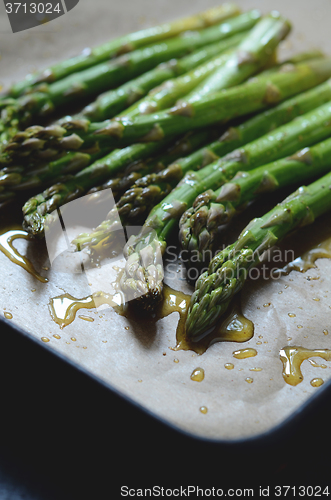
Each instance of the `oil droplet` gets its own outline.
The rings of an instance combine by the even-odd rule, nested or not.
[[[208,412],[208,408],[204,406],[201,406],[199,410],[200,410],[201,413],[206,414]]]
[[[76,316],[77,311],[83,308],[90,309],[95,308],[103,304],[107,304],[113,307],[118,307],[118,303],[114,301],[115,297],[103,292],[97,292],[81,299],[78,299],[67,293],[61,295],[50,299],[49,305],[49,309],[52,319],[59,325],[61,329],[73,322]]]
[[[76,338],[75,337],[71,337],[72,342],[73,341],[76,341]]]
[[[10,259],[14,264],[18,265],[24,269],[41,282],[45,283],[48,281],[47,278],[42,277],[34,268],[31,262],[25,257],[21,255],[13,245],[13,240],[20,238],[28,240],[29,236],[27,232],[19,229],[15,229],[7,231],[0,235],[0,251]]]
[[[297,325],[298,330],[299,329],[302,329],[304,327],[301,325]]]
[[[262,342],[261,341],[257,341],[256,344],[257,345],[262,345]]]
[[[315,361],[312,359],[308,359],[308,360],[312,366],[325,369],[328,367],[324,364],[319,364]]]
[[[31,289],[31,292],[35,292],[36,291],[35,287],[34,289]]]
[[[257,351],[253,348],[248,348],[239,350],[233,352],[233,356],[238,359],[243,359],[256,356],[257,355]]]
[[[255,368],[250,368],[250,371],[258,372],[262,371],[262,368],[258,367],[253,367]]]
[[[139,379],[138,382],[141,383],[142,381],[142,379]]]
[[[288,316],[292,318],[296,317],[297,316],[293,313],[288,313]]]
[[[310,383],[313,387],[319,387],[324,384],[324,380],[320,378],[315,378],[311,380]]]
[[[13,315],[9,312],[4,312],[4,317],[7,319],[12,319],[13,317]]]
[[[176,358],[174,358],[174,362],[177,363],[179,363],[179,360]]]
[[[317,259],[322,258],[331,258],[331,238],[327,237],[325,240],[316,245],[312,248],[305,252],[300,256],[285,266],[284,270],[287,274],[293,270],[301,272],[305,272],[309,269],[316,268],[315,263]],[[305,235],[302,234],[303,241],[298,240],[297,236],[294,242],[300,248],[302,248],[302,243],[307,244],[307,238],[304,238]],[[313,279],[309,277],[308,278]]]
[[[314,357],[320,357],[327,361],[331,360],[331,350],[327,349],[319,349],[313,350],[307,349],[303,347],[297,346],[287,346],[280,350],[280,358],[283,364],[283,377],[286,383],[295,386],[303,381],[303,376],[301,370],[301,365],[303,361],[309,358]]]
[[[282,294],[283,292],[284,291],[279,291],[278,294]]]
[[[44,342],[48,342],[51,340],[49,338],[45,337],[41,337],[41,340]]]
[[[201,382],[204,378],[205,374],[204,369],[199,367],[194,370],[193,371],[190,377],[193,381]]]
[[[226,369],[231,370],[235,367],[234,366],[232,363],[226,363],[224,366]]]
[[[56,334],[55,334],[52,336],[56,339],[61,339],[60,335]]]
[[[312,299],[315,301],[320,301],[320,299],[315,297],[315,298]]]
[[[87,349],[87,347],[85,346],[83,346],[83,349]]]
[[[324,335],[328,335],[329,331],[328,333],[328,330],[324,329],[323,332]]]
[[[125,330],[129,330],[129,326],[125,326]]]
[[[248,376],[245,380],[246,382],[251,384],[252,382],[253,384],[253,379],[249,377]]]
[[[78,317],[83,320],[90,322],[93,322],[94,320],[94,318],[87,316],[83,315],[79,315]]]
[[[263,304],[263,307],[268,307],[272,304],[270,303],[267,303]]]

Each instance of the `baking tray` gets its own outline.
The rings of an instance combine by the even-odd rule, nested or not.
[[[77,53],[85,46],[98,43],[108,38],[174,17],[172,3],[140,1],[134,4],[127,2],[118,4],[100,1],[92,3],[81,1],[74,10],[49,25],[12,35],[5,16],[1,17],[0,38],[2,42],[13,36],[11,45],[3,43],[1,66],[7,69],[1,74],[6,76],[1,83],[5,85],[22,77],[34,68],[44,66],[54,61]],[[289,414],[283,415],[270,426],[257,424],[254,431],[232,434],[229,429],[222,438],[208,431],[208,420],[202,424],[203,432],[195,431],[201,425],[199,420],[197,424],[180,425],[166,413],[160,414],[148,405],[144,404],[144,394],[136,398],[139,389],[134,388],[127,391],[101,376],[94,364],[87,366],[82,360],[83,354],[78,355],[58,348],[52,336],[57,333],[69,340],[77,333],[70,331],[71,325],[63,330],[63,334],[56,329],[56,325],[52,324],[52,331],[41,335],[36,326],[39,311],[30,312],[29,306],[32,294],[40,300],[41,307],[46,308],[50,297],[58,295],[60,287],[71,293],[75,292],[67,277],[55,285],[56,289],[49,291],[45,298],[32,277],[7,261],[4,256],[0,255],[3,272],[11,275],[9,284],[3,294],[1,306],[14,316],[9,322],[4,320],[8,328],[12,328],[32,341],[40,344],[42,348],[50,352],[107,387],[111,392],[125,399],[162,424],[190,437],[224,445],[231,445],[270,440],[274,440],[287,429],[293,430],[301,418],[308,414],[311,409],[324,399],[331,389],[329,380],[316,391],[310,390],[309,395],[298,401]],[[328,38],[328,21],[331,8],[326,1],[321,0],[312,5],[308,2],[299,2],[291,2],[279,1],[275,2],[247,1],[237,2],[245,9],[259,6],[264,12],[276,8],[294,22],[294,30],[290,39],[283,45],[282,55],[301,50],[319,47],[331,54]],[[176,4],[176,17],[201,10],[213,5],[215,2],[183,2]],[[225,358],[229,361],[232,350],[244,346],[233,345],[220,349],[220,344],[214,349],[223,366]],[[175,354],[167,350],[167,356],[160,359],[178,359],[181,367],[192,353],[188,352]],[[171,317],[171,322],[162,326],[163,331],[169,330],[174,334],[178,318]],[[197,399],[194,403],[194,421],[205,417],[199,413],[199,403]],[[187,380],[189,384],[190,369],[203,362],[195,358],[191,365],[187,364]],[[329,269],[327,260],[323,260],[321,269],[327,276]],[[35,267],[40,270],[45,261],[40,260],[35,262]],[[163,409],[171,407],[171,399],[165,399]],[[46,336],[53,341],[46,343],[40,342],[41,336]],[[143,383],[137,371],[136,378],[136,387]],[[100,352],[101,358],[97,356],[93,359],[98,362],[108,354]],[[313,372],[313,368],[304,375],[307,380]],[[257,297],[253,289],[248,293],[251,298]],[[72,340],[70,349],[75,350],[77,345]],[[100,328],[100,335],[105,337],[105,329]],[[173,339],[165,348],[175,345]],[[21,315],[22,319],[20,325],[17,317]],[[185,286],[178,280],[178,287]],[[70,32],[70,48],[67,42]],[[246,411],[244,404],[239,410]],[[76,328],[77,320],[71,326]],[[101,336],[98,340],[100,346],[102,341]],[[311,273],[319,273],[319,268]],[[316,316],[321,314],[316,308]],[[163,346],[158,352],[163,354]],[[137,327],[138,336],[142,334]],[[318,24],[318,30],[313,28]],[[105,316],[110,313],[105,311]]]

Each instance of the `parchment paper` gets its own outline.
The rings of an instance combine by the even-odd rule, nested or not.
[[[161,320],[149,332],[137,322],[126,319],[110,308],[103,311],[82,310],[78,313],[95,318],[93,323],[78,318],[62,330],[51,318],[48,308],[49,299],[65,292],[77,297],[83,297],[90,293],[90,288],[84,275],[71,275],[54,270],[41,270],[49,265],[47,253],[42,243],[16,240],[15,245],[21,253],[29,256],[38,271],[50,280],[45,284],[39,282],[0,253],[1,285],[0,310],[13,314],[11,321],[28,331],[37,338],[46,337],[51,340],[44,347],[54,349],[73,360],[153,413],[178,427],[195,435],[218,439],[232,439],[254,436],[270,429],[283,421],[320,389],[310,386],[310,379],[321,377],[326,382],[331,377],[331,363],[314,358],[327,365],[326,369],[314,367],[307,361],[302,364],[303,382],[294,387],[284,383],[279,352],[285,345],[299,345],[312,349],[331,348],[330,302],[331,280],[331,260],[319,259],[316,268],[305,273],[293,272],[276,280],[259,280],[248,283],[242,295],[243,312],[255,325],[255,336],[244,344],[225,342],[214,344],[201,357],[190,351],[171,351],[176,343],[175,335],[179,314],[175,313]],[[114,2],[80,0],[79,5],[69,13],[49,25],[12,35],[4,11],[4,5],[0,4],[1,83],[6,84],[22,77],[34,67],[40,67],[78,52],[85,47],[138,28],[198,11],[213,5],[214,1],[149,1],[145,0]],[[246,8],[259,7],[265,12],[271,9],[277,9],[290,18],[294,25],[293,33],[282,49],[283,54],[318,47],[330,53],[329,26],[331,7],[327,1],[257,1],[237,1]],[[175,282],[173,274],[166,279],[172,287],[191,293],[192,289],[183,278],[179,267]],[[258,352],[256,357],[240,360],[233,358],[232,351],[253,346]],[[192,381],[189,376],[197,366],[206,370],[203,382]],[[233,229],[233,238],[245,221],[243,217]],[[321,225],[310,226],[311,235],[321,230]],[[263,213],[268,207],[257,204],[256,213]],[[224,363],[234,363],[234,370],[225,370]],[[198,410],[204,405],[209,409],[205,415]],[[253,378],[253,383],[246,383],[247,376]],[[323,218],[323,225],[328,224],[330,218]],[[256,367],[262,368],[260,372],[249,371]],[[60,339],[53,338],[54,333],[60,335]]]

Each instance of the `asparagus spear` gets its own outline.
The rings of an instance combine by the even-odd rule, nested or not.
[[[216,24],[220,23],[231,17],[238,15],[240,11],[236,5],[227,3],[217,7],[213,8],[189,17],[181,19],[119,37],[106,43],[91,49],[85,49],[81,54],[47,68],[40,72],[28,75],[24,80],[14,85],[9,89],[8,94],[13,97],[17,97],[27,91],[31,91],[35,87],[43,83],[51,83],[64,78],[71,74],[84,70],[125,53],[131,52],[144,46],[159,42],[175,36],[185,31],[201,29]]]
[[[258,263],[262,253],[280,242],[290,231],[311,223],[318,217],[331,209],[331,172],[323,177],[306,187],[301,187],[277,206],[262,217],[254,219],[242,232],[237,241],[227,247],[215,256],[210,263],[208,270],[200,276],[196,283],[194,292],[191,298],[186,323],[186,335],[193,340],[198,340],[208,333],[226,310],[235,294],[241,290],[248,276],[249,270]]]
[[[130,165],[122,171],[117,174],[119,175],[108,180],[102,185],[93,187],[87,194],[100,192],[105,189],[112,189],[113,196],[116,200],[140,179],[150,175],[148,174],[164,171],[165,168],[176,161],[180,162],[182,158],[190,154],[204,144],[208,143],[212,136],[217,137],[220,133],[220,129],[214,127],[193,133],[189,133],[169,147],[169,149],[155,158],[150,158],[147,160],[140,160]],[[97,202],[98,198],[96,194],[93,199]]]
[[[177,147],[165,157],[147,162],[143,161],[129,167],[129,171],[124,172],[118,177],[108,180],[102,185],[98,187],[93,187],[91,193],[107,188],[111,188],[115,197],[123,194],[130,188],[142,177],[145,178],[135,186],[137,198],[141,195],[142,190],[146,191],[147,186],[152,186],[155,203],[161,202],[161,197],[156,197],[156,190],[153,186],[166,181],[173,186],[177,183],[178,179],[182,177],[190,170],[196,170],[236,148],[289,121],[295,117],[317,107],[331,99],[331,82],[327,82],[284,102],[277,106],[257,115],[236,128],[232,127],[218,140],[188,156],[188,149],[185,150],[185,142],[181,144],[182,152]],[[47,166],[30,169],[26,172],[26,167],[22,166],[11,169],[7,167],[0,171],[0,184],[13,189],[24,189],[30,185],[43,186],[43,182],[69,172],[73,173],[90,164],[108,153],[107,148],[94,154],[82,153],[70,153],[49,164],[49,175],[46,174]],[[170,163],[181,156],[185,156],[175,163],[181,169],[180,173],[172,165],[170,169],[160,172]],[[300,59],[315,57],[323,57],[319,52],[299,54]],[[137,205],[137,200],[132,198],[132,191],[129,195],[132,205]],[[147,206],[145,197],[144,203],[145,213],[151,208]],[[164,192],[161,186],[160,195]],[[161,174],[155,176],[155,171]],[[134,216],[127,211],[128,216]],[[31,172],[34,172],[32,181]],[[41,178],[37,177],[40,172]],[[153,172],[153,175],[147,175]]]
[[[245,30],[257,21],[260,15],[258,11],[254,10],[222,23],[197,32],[186,32],[182,35],[153,45],[149,45],[108,62],[101,63],[92,67],[70,75],[65,78],[50,84],[45,84],[38,88],[39,91],[14,100],[10,99],[1,101],[2,111],[1,115],[5,126],[18,128],[24,126],[35,116],[47,114],[64,105],[78,101],[84,97],[98,94],[118,85],[143,73],[155,67],[158,63],[166,61],[174,57],[179,57],[191,52],[195,49],[216,41],[227,38],[234,34]]]
[[[303,114],[308,112],[331,100],[331,80],[328,81],[310,90],[296,96],[276,106],[257,115],[235,128],[231,127],[220,139],[196,151],[189,155],[179,159],[163,170],[146,175],[146,168],[136,170],[129,177],[110,179],[102,188],[111,188],[118,194],[117,188],[125,186],[127,190],[118,202],[114,211],[110,212],[108,218],[104,221],[91,233],[78,236],[73,243],[82,247],[90,245],[96,246],[101,240],[106,244],[107,240],[111,240],[111,235],[114,230],[113,224],[118,220],[117,209],[123,225],[137,222],[136,216],[146,214],[170,192],[184,175],[192,170],[197,170],[224,156],[235,149],[246,144]],[[194,207],[183,214],[181,221],[181,229],[183,233],[181,240],[183,249],[187,250],[191,247],[191,219],[198,209]]]
[[[146,293],[138,299],[146,309],[151,309],[162,299],[162,274],[153,274],[151,281],[141,258],[141,251],[147,247],[148,254],[155,255],[160,251],[163,253],[167,245],[167,240],[177,226],[177,222],[185,210],[192,205],[196,197],[206,190],[219,187],[232,178],[239,170],[248,170],[265,163],[293,153],[300,147],[309,146],[330,136],[331,103],[327,103],[319,108],[266,135],[243,148],[234,152],[223,159],[217,161],[198,171],[187,174],[170,194],[164,198],[160,204],[155,206],[148,216],[141,232],[130,244],[127,249],[128,264],[121,280],[123,292],[132,294],[136,290],[145,289]]]
[[[211,64],[200,67],[193,71],[189,74],[166,83],[158,88],[153,89],[145,98],[132,105],[129,109],[121,114],[132,118],[139,115],[148,114],[171,107],[178,100],[190,92],[202,81],[215,71],[220,63],[224,65],[226,59],[224,57],[214,60]],[[293,58],[293,64],[304,62],[322,57],[320,53],[305,52],[300,54],[298,62]],[[268,70],[263,72],[263,75],[267,75],[276,71],[283,65],[279,64]],[[286,64],[290,63],[291,59],[284,63]]]
[[[189,170],[197,170],[209,164],[217,159],[265,134],[303,114],[331,100],[331,80],[294,97],[277,106],[255,116],[237,127],[231,127],[217,140],[209,145],[198,150],[193,153],[178,160],[164,169],[158,168],[156,172],[150,173],[143,169],[124,179],[111,179],[102,188],[111,188],[116,190],[117,186],[125,186],[128,191],[124,194],[117,204],[121,217],[122,224],[131,223],[135,221],[136,214],[140,216],[149,212],[155,204],[161,202],[163,198]],[[95,232],[91,233],[90,240],[86,234],[84,240],[85,245],[92,241],[104,240],[112,231],[112,219],[110,214],[109,219],[102,223],[103,232],[99,226]]]
[[[148,157],[168,145],[171,139],[168,138],[160,142],[152,142],[148,144],[135,144],[126,148],[114,150],[106,156],[85,168],[64,182],[55,184],[50,187],[41,193],[29,199],[23,206],[23,212],[24,218],[23,225],[33,236],[43,236],[44,226],[46,215],[62,205],[80,196],[85,193],[97,183],[118,172],[121,168],[125,167],[135,161]]]
[[[190,265],[190,257],[194,255],[194,266],[201,266],[209,260],[213,249],[213,244],[218,228],[222,225],[229,223],[236,214],[249,202],[254,200],[262,194],[296,183],[306,182],[312,178],[323,174],[330,169],[331,153],[331,140],[328,139],[316,145],[302,149],[293,155],[246,172],[238,172],[235,177],[216,191],[210,190],[198,196],[193,205],[193,210],[188,210],[189,214],[193,213],[187,221],[187,213],[183,214],[180,224],[180,241],[185,241],[185,248],[190,253],[186,263]],[[186,239],[188,223],[191,239]]]
[[[217,123],[221,123],[240,116],[264,109],[296,94],[300,91],[307,90],[326,80],[331,74],[331,58],[309,62],[295,66],[288,72],[280,72],[264,77],[259,77],[251,81],[235,87],[218,92],[193,103],[183,103],[171,109],[163,111],[157,114],[142,116],[129,120],[125,118],[109,120],[101,123],[90,123],[82,120],[67,124],[68,129],[57,127],[55,133],[53,129],[48,129],[39,130],[34,127],[20,133],[11,146],[16,155],[21,150],[24,154],[32,149],[45,148],[51,147],[60,151],[64,149],[68,150],[89,147],[97,141],[100,146],[119,147],[136,142],[158,141],[170,135],[176,135]],[[31,144],[28,138],[30,134],[36,136]]]
[[[228,55],[225,64],[218,69],[185,97],[185,102],[194,102],[202,97],[218,90],[239,84],[251,76],[263,67],[274,52],[280,41],[287,36],[291,29],[290,23],[276,12],[273,12],[261,19],[239,45],[237,49]]]
[[[142,74],[142,63],[147,57],[147,63],[153,66],[153,56],[159,60],[167,47],[164,42],[161,48],[154,46],[131,54],[131,66],[127,67],[127,56],[118,59],[102,70],[101,65],[83,73],[75,74],[57,84],[50,85],[45,93],[35,93],[28,97],[22,98],[18,101],[8,100],[0,104],[4,108],[2,114],[5,118],[0,125],[5,132],[1,137],[6,155],[2,155],[2,163],[10,163],[10,157],[29,155],[32,147],[32,155],[36,149],[42,148],[44,143],[38,138],[42,135],[57,134],[61,128],[55,126],[43,128],[39,126],[31,128],[22,133],[15,134],[18,127],[28,123],[31,118],[31,111],[42,114],[44,105],[47,99],[46,111],[49,110],[49,102],[53,108],[54,101],[60,100],[56,105],[62,104],[69,87],[77,90],[73,81],[78,78],[80,89],[82,85],[82,79],[85,79],[85,91],[96,91],[94,78],[98,78],[100,73],[99,83],[104,86],[108,77],[114,81],[117,72],[121,79],[125,72],[126,78],[131,76],[129,70],[137,71]],[[201,32],[198,38],[193,34],[195,44],[206,45],[209,41],[232,38],[234,34],[246,31],[256,23],[260,17],[260,12],[253,10],[218,26],[211,27]],[[177,85],[169,92],[172,97],[171,103],[175,102],[179,96],[191,89],[223,62],[224,56],[217,55],[209,62],[203,63],[195,70],[189,72],[181,78],[175,79]],[[73,118],[69,117],[59,121],[62,128],[72,128],[74,123],[82,123],[81,116]],[[191,38],[183,37],[179,41],[186,46],[186,52],[191,50],[195,47],[190,42]],[[171,40],[177,51],[180,46],[177,39]],[[24,140],[24,145],[17,152],[17,143],[22,143]],[[163,107],[170,102],[168,96],[167,100],[162,99]],[[134,115],[136,111],[132,110],[129,115]],[[77,147],[80,142],[75,141]],[[13,142],[9,140],[14,136]],[[125,62],[125,69],[122,63]]]
[[[11,189],[15,191],[20,191],[40,187],[45,187],[51,183],[58,182],[58,179],[64,176],[78,172],[92,163],[104,155],[102,152],[91,154],[79,152],[69,152],[55,161],[36,167],[30,167],[27,171],[26,166],[6,167],[0,171],[0,186]]]
[[[215,57],[239,44],[244,37],[246,32],[243,32],[221,41],[213,43],[182,58],[172,59],[159,65],[155,68],[113,90],[108,91],[98,97],[95,101],[84,108],[79,116],[85,116],[92,121],[101,121],[112,117],[122,112],[136,101],[138,101],[150,91],[164,82],[171,79],[188,72]]]

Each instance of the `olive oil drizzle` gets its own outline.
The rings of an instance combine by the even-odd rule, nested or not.
[[[14,240],[20,238],[24,239],[29,240],[29,236],[27,232],[22,230],[16,229],[11,230],[7,231],[0,235],[0,251],[10,259],[14,264],[18,265],[24,269],[33,276],[41,282],[44,283],[48,282],[47,278],[41,276],[35,269],[30,261],[24,256],[20,254],[13,244]]]
[[[291,262],[284,267],[284,270],[287,274],[293,270],[304,273],[308,270],[316,267],[315,263],[317,259],[324,258],[331,258],[331,238],[327,238],[316,246],[308,250]]]
[[[61,329],[73,322],[79,309],[92,309],[104,304],[110,305],[118,314],[147,324],[166,317],[175,312],[179,312],[179,319],[176,334],[177,346],[170,348],[175,351],[180,350],[192,350],[200,355],[213,343],[221,341],[244,342],[252,338],[254,331],[254,327],[252,322],[243,316],[240,307],[240,298],[237,298],[230,312],[220,324],[209,334],[204,338],[197,342],[187,339],[185,335],[185,324],[187,308],[190,300],[190,295],[177,291],[166,285],[164,287],[164,299],[153,316],[147,319],[141,316],[131,308],[121,304],[119,294],[112,295],[102,292],[98,292],[94,294],[78,299],[67,293],[58,296],[50,299],[49,308],[52,319],[59,325]]]
[[[304,360],[309,360],[309,358],[320,357],[327,361],[331,361],[331,350],[327,349],[318,349],[312,350],[299,346],[287,346],[280,350],[280,358],[283,364],[283,377],[286,383],[293,386],[297,385],[303,381],[303,376],[301,370],[301,365]]]

